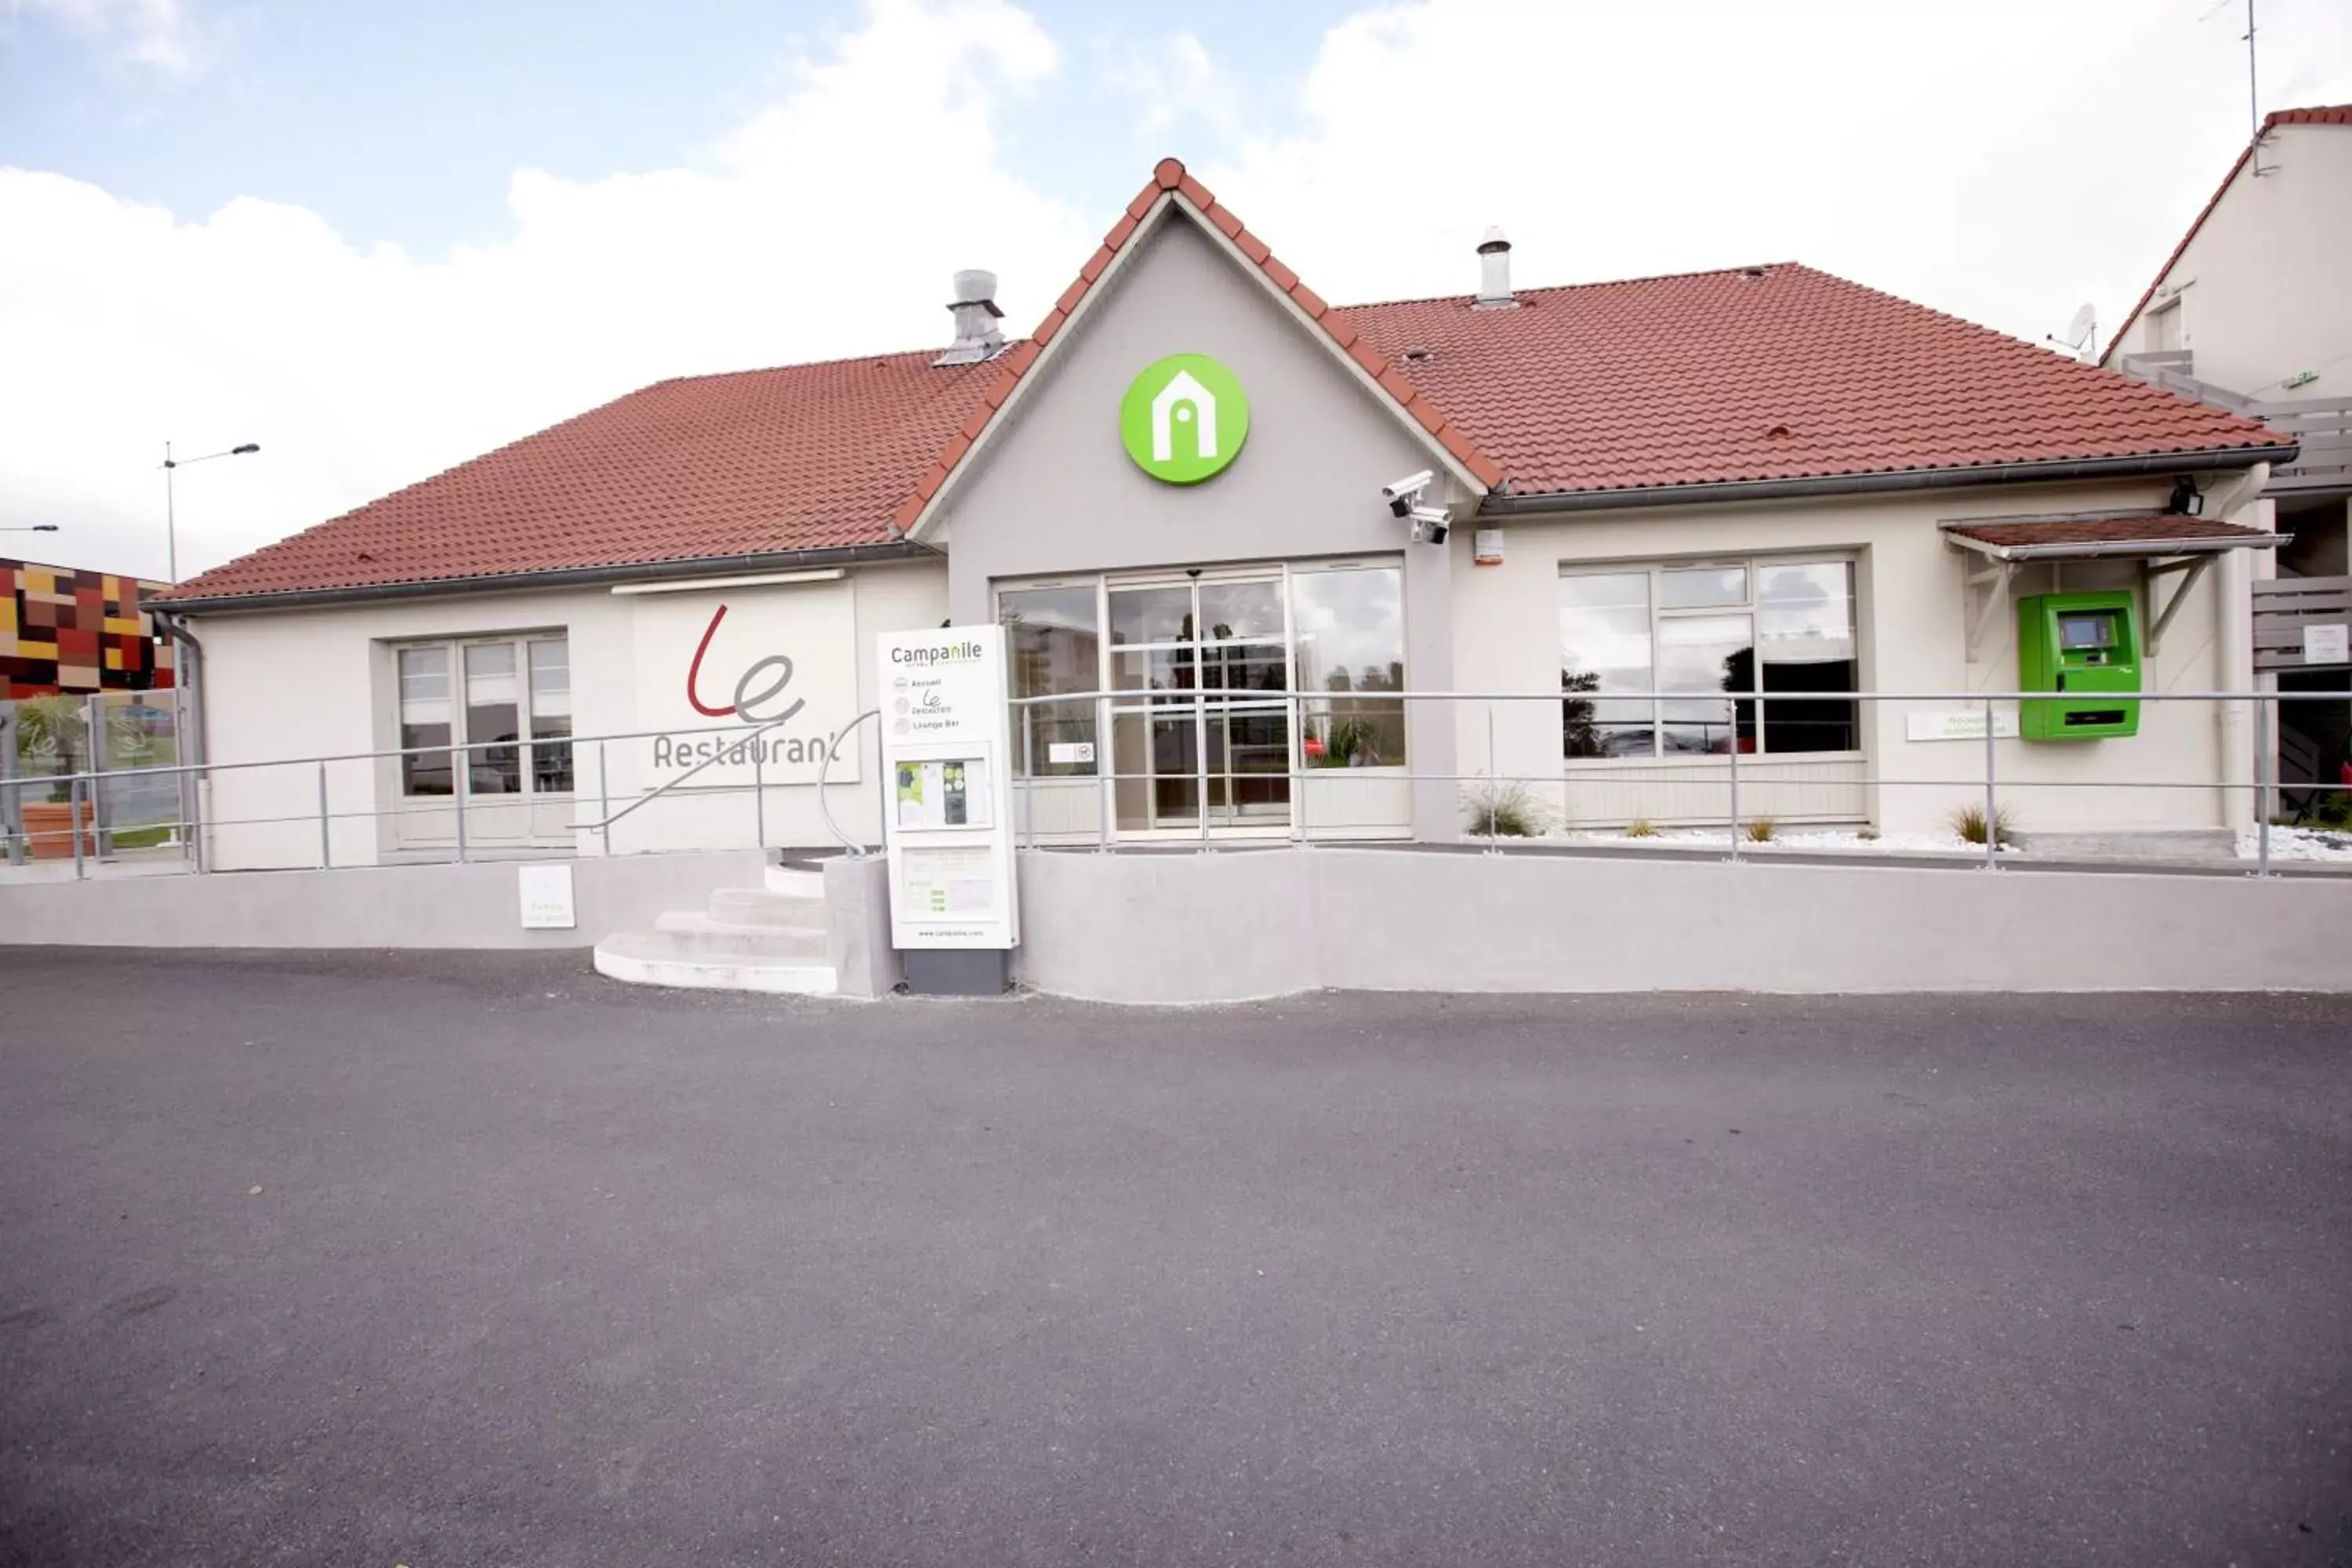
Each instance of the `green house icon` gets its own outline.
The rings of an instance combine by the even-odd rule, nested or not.
[[[1149,475],[1168,483],[1191,484],[1210,478],[1229,465],[1245,441],[1249,422],[1248,402],[1235,376],[1218,362],[1201,354],[1175,354],[1153,363],[1131,382],[1121,402],[1121,437],[1130,458]]]

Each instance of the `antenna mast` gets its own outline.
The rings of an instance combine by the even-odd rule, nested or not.
[[[2250,139],[2259,137],[2261,127],[2257,78],[2255,0],[2246,0],[2247,31],[2243,37],[2248,46]]]

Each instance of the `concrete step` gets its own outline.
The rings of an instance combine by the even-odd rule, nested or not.
[[[820,962],[813,963],[695,952],[679,944],[677,931],[617,934],[595,945],[593,963],[598,973],[624,982],[673,987],[811,995],[833,995],[837,984],[835,969]]]
[[[791,865],[769,865],[764,871],[766,891],[788,897],[822,900],[824,893],[824,873],[812,863],[798,863]]]
[[[827,907],[822,896],[821,884],[814,895],[794,892],[782,892],[766,889],[721,889],[714,890],[708,903],[710,918],[727,923],[824,931],[827,922]]]
[[[678,948],[696,953],[736,956],[792,963],[823,963],[826,957],[828,932],[821,922],[812,925],[783,925],[754,921],[740,921],[693,911],[669,911],[656,916],[656,932],[674,938]]]

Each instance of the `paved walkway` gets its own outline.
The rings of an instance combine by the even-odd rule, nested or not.
[[[628,991],[562,956],[167,956],[11,950],[0,966],[0,1563],[82,1564],[932,1563],[2314,1563],[2352,1559],[2352,1002],[2264,997],[1544,1000],[1338,997],[1233,1009],[1133,1013],[1041,1003],[800,1005]]]

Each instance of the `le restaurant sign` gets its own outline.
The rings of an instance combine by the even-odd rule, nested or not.
[[[655,784],[703,764],[685,787],[749,784],[756,776],[771,784],[814,784],[831,741],[857,714],[854,589],[845,581],[646,596],[635,605],[636,729],[659,731],[641,745]],[[859,746],[844,743],[824,774],[830,782],[853,783],[860,779]]]

